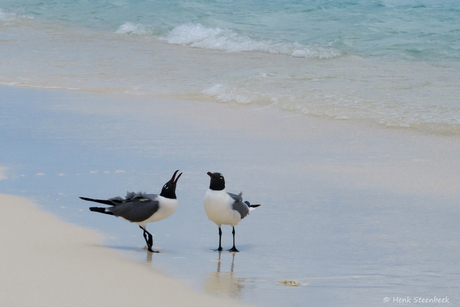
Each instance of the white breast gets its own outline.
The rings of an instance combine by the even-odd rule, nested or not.
[[[172,215],[176,210],[178,206],[178,204],[177,199],[172,199],[166,198],[162,196],[158,196],[157,200],[161,203],[160,204],[158,211],[154,213],[151,217],[144,221],[136,224],[138,224],[144,226],[148,223],[159,221],[164,219]]]
[[[220,227],[222,224],[234,226],[238,224],[241,219],[240,214],[236,211],[232,209],[232,205],[234,201],[224,190],[216,191],[208,189],[205,195],[204,200],[204,207],[207,215],[209,219],[215,223]]]

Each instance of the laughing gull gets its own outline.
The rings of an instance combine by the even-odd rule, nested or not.
[[[247,200],[243,202],[242,193],[236,195],[225,191],[225,181],[223,175],[220,173],[214,173],[208,172],[207,174],[211,177],[210,182],[210,186],[205,195],[204,200],[204,207],[209,220],[213,221],[219,228],[219,246],[218,251],[222,251],[221,242],[222,231],[220,226],[223,224],[233,226],[233,246],[229,251],[234,252],[238,252],[235,246],[235,227],[242,219],[248,215],[250,210],[260,206],[260,204],[251,205]]]
[[[137,224],[143,231],[143,235],[148,247],[148,251],[159,253],[156,251],[152,250],[153,241],[152,236],[146,229],[147,223],[163,220],[171,215],[176,211],[178,204],[175,192],[177,182],[182,174],[181,172],[175,179],[178,169],[169,181],[164,185],[160,194],[151,194],[128,192],[126,198],[116,197],[105,200],[94,199],[82,197],[79,197],[84,200],[105,204],[111,206],[107,208],[103,207],[90,207],[89,209],[93,211],[116,216]]]

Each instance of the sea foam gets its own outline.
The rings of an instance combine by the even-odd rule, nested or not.
[[[16,19],[16,14],[7,12],[3,11],[5,10],[0,9],[0,21],[2,22],[6,22],[11,21]]]
[[[2,25],[2,24],[7,26],[12,25],[16,23],[22,19],[26,18],[28,19],[32,19],[32,17],[24,16],[18,16],[17,14],[5,11],[1,9],[0,10],[0,25]]]
[[[153,32],[150,28],[144,25],[140,24],[136,24],[129,22],[123,24],[117,29],[116,33],[119,34],[135,34],[139,35],[146,34],[152,34]]]
[[[163,39],[172,44],[186,45],[191,47],[214,50],[219,50],[229,52],[261,52],[286,55],[297,57],[333,58],[341,55],[340,51],[330,47],[316,46],[310,46],[289,42],[277,42],[270,40],[256,40],[242,34],[237,33],[231,30],[217,27],[213,28],[209,28],[199,24],[188,23],[176,27],[167,34]]]
[[[227,52],[261,52],[273,54],[277,54],[303,58],[310,58],[329,59],[337,57],[341,55],[340,51],[329,46],[307,45],[303,45],[297,42],[276,42],[272,40],[262,39],[253,39],[246,35],[237,33],[231,30],[217,27],[211,28],[198,24],[189,23],[175,27],[165,35],[158,37],[162,40],[165,40],[170,44],[190,46],[188,47],[215,50],[219,50]],[[116,34],[153,35],[165,31],[154,27],[137,23],[127,22],[118,27]]]

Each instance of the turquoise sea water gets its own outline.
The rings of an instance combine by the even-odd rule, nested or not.
[[[460,10],[456,1],[269,1],[89,1],[5,1],[0,1],[0,84],[41,88],[60,88],[84,91],[118,92],[126,94],[273,106],[299,114],[328,117],[333,119],[366,121],[386,127],[406,128],[443,134],[458,134],[460,127],[460,23]]]
[[[457,21],[460,13],[457,1],[374,1],[364,0],[342,1],[252,1],[67,1],[5,1],[1,3],[3,21],[8,20],[8,13],[37,19],[42,21],[61,22],[70,27],[78,26],[127,34],[148,34],[165,38],[174,43],[196,44],[209,49],[217,48],[229,51],[265,51],[302,56],[335,57],[345,54],[384,57],[396,59],[421,60],[450,64],[460,61],[460,28]]]

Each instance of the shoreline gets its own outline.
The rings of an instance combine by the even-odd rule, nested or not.
[[[102,236],[94,231],[61,221],[51,214],[43,212],[27,199],[15,196],[0,194],[3,212],[0,218],[0,236],[3,248],[0,270],[3,277],[0,282],[0,304],[6,306],[124,306],[132,305],[141,306],[159,305],[164,306],[244,306],[236,301],[225,300],[189,290],[182,281],[155,272],[151,265],[130,260],[101,245]]]
[[[184,173],[177,189],[179,207],[176,213],[164,221],[152,224],[149,229],[155,236],[155,247],[162,251],[149,265],[154,272],[159,267],[198,291],[255,305],[277,306],[283,302],[310,302],[314,305],[333,306],[349,302],[354,306],[378,305],[382,298],[405,294],[430,293],[438,282],[436,295],[447,294],[453,301],[456,297],[449,289],[459,284],[451,278],[459,267],[451,261],[458,252],[457,202],[460,182],[458,154],[460,147],[458,138],[418,134],[411,132],[368,126],[364,124],[298,116],[272,108],[261,108],[231,104],[131,97],[107,94],[0,87],[1,93],[5,93],[5,113],[0,139],[6,146],[0,158],[7,179],[1,181],[4,193],[29,197],[44,205],[43,209],[65,220],[106,234],[103,250],[117,251],[136,263],[147,264],[142,237],[138,228],[124,221],[92,214],[78,196],[106,198],[122,195],[128,190],[156,193],[176,168]],[[236,255],[214,252],[217,236],[216,226],[205,217],[202,200],[210,180],[205,171],[219,171],[225,175],[229,192],[243,192],[245,200],[264,204],[237,226],[237,245],[241,252]],[[231,242],[231,229],[223,227],[223,248]],[[295,280],[299,286],[294,289],[281,286],[281,280]],[[403,273],[408,270],[419,273],[409,277]],[[437,249],[429,248],[436,241]]]
[[[180,121],[179,126],[209,134],[230,133],[268,141],[277,140],[290,142],[295,146],[303,147],[302,143],[314,143],[321,142],[321,151],[350,159],[347,163],[331,161],[330,159],[313,163],[306,161],[306,170],[316,173],[323,179],[350,180],[356,185],[367,187],[385,187],[394,191],[437,195],[441,196],[454,197],[459,195],[460,178],[455,170],[460,168],[460,164],[455,153],[460,151],[460,139],[455,135],[442,135],[391,127],[384,127],[368,122],[341,120],[297,114],[274,107],[263,107],[206,101],[173,100],[98,93],[77,92],[86,97],[103,97],[102,102],[84,102],[67,106],[68,110],[90,115],[107,115],[123,118],[128,121],[133,117],[148,124],[152,114],[156,113],[153,118],[166,126],[175,125],[174,121]],[[342,154],[336,150],[337,145],[342,149]],[[107,96],[116,98],[108,101]],[[57,90],[65,93],[67,90]]]
[[[250,108],[254,110],[259,110],[274,109],[279,113],[292,118],[297,117],[301,118],[305,121],[316,121],[332,123],[332,126],[341,126],[343,122],[346,126],[353,127],[368,128],[377,131],[402,133],[408,135],[458,139],[460,135],[460,131],[458,127],[448,127],[448,125],[438,123],[436,127],[432,127],[426,124],[414,123],[406,125],[390,124],[379,123],[372,118],[347,117],[343,117],[332,115],[311,113],[307,112],[296,112],[297,108],[273,104],[242,103],[230,100],[221,100],[217,95],[206,97],[202,94],[186,95],[172,95],[162,94],[158,95],[144,92],[136,93],[128,90],[121,92],[104,88],[98,89],[60,87],[20,84],[0,83],[0,87],[11,88],[26,89],[40,91],[56,91],[73,93],[85,95],[99,95],[116,97],[119,100],[152,101],[167,101],[187,103],[216,104],[232,108]],[[105,112],[112,112],[106,109]],[[202,115],[197,113],[192,115]]]

